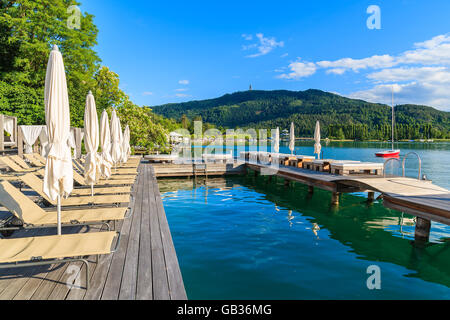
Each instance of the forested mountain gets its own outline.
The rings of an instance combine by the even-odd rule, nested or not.
[[[363,140],[370,139],[387,140],[390,136],[391,114],[391,107],[386,105],[371,103],[360,100],[351,99],[323,91],[310,89],[305,91],[247,91],[230,94],[214,99],[173,104],[152,107],[153,111],[162,115],[179,120],[184,116],[191,121],[201,116],[202,120],[220,127],[239,128],[251,127],[268,129],[278,127],[285,129],[289,128],[290,123],[294,121],[297,136],[312,136],[316,120],[320,120],[325,134],[331,137]],[[450,138],[450,113],[437,110],[428,106],[406,105],[396,106],[397,138],[402,139],[435,138]]]

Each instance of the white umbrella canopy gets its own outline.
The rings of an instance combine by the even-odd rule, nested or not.
[[[292,121],[290,129],[290,135],[289,148],[291,152],[291,156],[293,154],[295,147],[295,137],[294,124]]]
[[[115,110],[112,111],[111,120],[111,145],[112,143],[111,151],[111,155],[114,166],[115,165],[121,161],[121,157],[122,157],[120,141],[121,130],[119,120],[118,118]]]
[[[120,159],[119,161],[120,163],[124,163],[124,152],[123,150],[124,140],[122,128],[120,118],[118,118],[119,136],[120,155]]]
[[[102,150],[100,160],[100,170],[101,174],[104,178],[108,178],[112,175],[111,169],[113,165],[113,161],[111,155],[111,135],[109,121],[107,111],[103,110],[100,121],[100,145]]]
[[[46,122],[48,134],[49,151],[45,168],[43,191],[51,200],[58,200],[58,208],[57,212],[58,216],[58,234],[61,235],[61,196],[67,196],[73,191],[73,172],[70,148],[67,143],[70,135],[70,113],[67,86],[63,58],[55,44],[49,58],[46,73],[44,98]]]
[[[321,148],[322,150],[321,141],[320,126],[320,122],[318,121],[317,120],[316,124],[314,136],[315,145],[314,146],[314,154],[318,154],[318,158],[320,158]]]
[[[84,130],[85,136],[84,136],[86,152],[86,158],[84,168],[84,175],[86,183],[87,184],[91,185],[92,189],[97,180],[98,155],[97,153],[99,145],[99,126],[98,119],[97,110],[94,97],[91,91],[90,91],[86,98],[86,102],[84,118]]]
[[[131,154],[130,139],[130,130],[128,125],[126,125],[126,126],[123,137],[123,156],[124,162],[127,162]]]
[[[280,142],[279,131],[279,127],[277,127],[275,131],[274,144],[274,151],[275,153],[279,153]]]

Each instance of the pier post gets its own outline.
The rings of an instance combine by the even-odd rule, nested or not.
[[[339,205],[340,195],[340,193],[338,192],[333,192],[332,195],[331,203],[334,207],[335,206]]]
[[[284,185],[288,187],[290,186],[290,180],[286,179],[285,178]]]
[[[419,241],[428,241],[431,227],[431,221],[420,217],[417,217],[415,229],[415,239]]]
[[[256,169],[254,172],[254,177],[257,177],[258,176],[258,172]]]
[[[314,192],[314,187],[313,186],[309,186],[308,189],[309,194],[312,195]]]
[[[373,192],[368,192],[368,202],[371,203],[375,200],[375,193]]]

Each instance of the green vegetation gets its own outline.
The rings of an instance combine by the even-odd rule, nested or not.
[[[175,104],[170,104],[153,107],[154,112],[179,120],[183,119],[184,123],[199,116],[205,121],[221,127],[242,128],[289,128],[291,122],[294,122],[297,136],[313,136],[315,121],[320,120],[324,135],[334,139],[381,140],[391,139],[391,107],[386,105],[371,103],[360,100],[346,98],[338,95],[317,90],[308,90],[299,92],[279,90],[280,91],[247,91],[228,94],[216,99],[197,101]],[[450,138],[450,113],[437,110],[431,107],[411,105],[398,105],[396,109],[396,138],[401,139],[412,139],[425,138],[441,139]]]
[[[71,125],[75,127],[83,127],[83,123],[86,95],[91,89],[96,99],[99,117],[103,109],[116,108],[121,118],[122,126],[129,125],[131,130],[131,145],[144,147],[150,149],[167,149],[167,132],[178,125],[175,122],[154,114],[149,108],[141,108],[131,102],[129,98],[119,87],[119,76],[101,64],[101,60],[93,48],[97,43],[98,30],[93,21],[93,16],[87,13],[81,15],[81,30],[67,28],[67,7],[80,4],[75,0],[18,0],[18,1],[0,1],[0,113],[16,116],[20,125],[45,125],[44,102],[44,91],[46,68],[50,51],[55,43],[63,54],[66,71],[71,115]]]

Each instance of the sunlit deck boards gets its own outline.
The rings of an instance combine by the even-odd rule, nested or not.
[[[220,176],[224,175],[245,174],[245,164],[241,162],[235,162],[233,163],[206,163],[206,170],[196,170],[196,166],[193,164],[161,164],[159,163],[151,165],[154,167],[155,173],[157,177],[183,177],[204,176],[206,172],[207,176]]]
[[[100,257],[97,264],[94,257],[89,257],[90,267],[90,289],[87,291],[76,286],[71,287],[80,271],[84,275],[84,270],[79,270],[80,263],[75,263],[27,268],[5,269],[0,271],[0,299],[39,300],[51,299],[64,300],[114,300],[121,299],[125,300],[164,299],[183,299],[187,298],[179,266],[153,168],[147,164],[141,164],[138,177],[133,189],[130,205],[133,211],[132,217],[116,225],[116,229],[121,232],[121,239],[118,251],[113,254]],[[56,229],[23,231],[15,233],[14,237],[36,236],[54,234]],[[94,228],[88,230],[77,227],[62,230],[64,233],[75,232],[99,232]],[[84,277],[80,276],[79,280],[84,288]]]
[[[299,182],[309,186],[316,187],[333,192],[362,192],[369,191],[382,193],[384,199],[383,203],[387,207],[431,220],[442,222],[450,225],[450,191],[435,185],[430,182],[406,177],[388,177],[369,175],[361,175],[343,176],[285,166],[281,166],[278,168],[271,168],[265,165],[253,163],[247,163],[247,167],[256,171],[270,173],[286,179]]]

